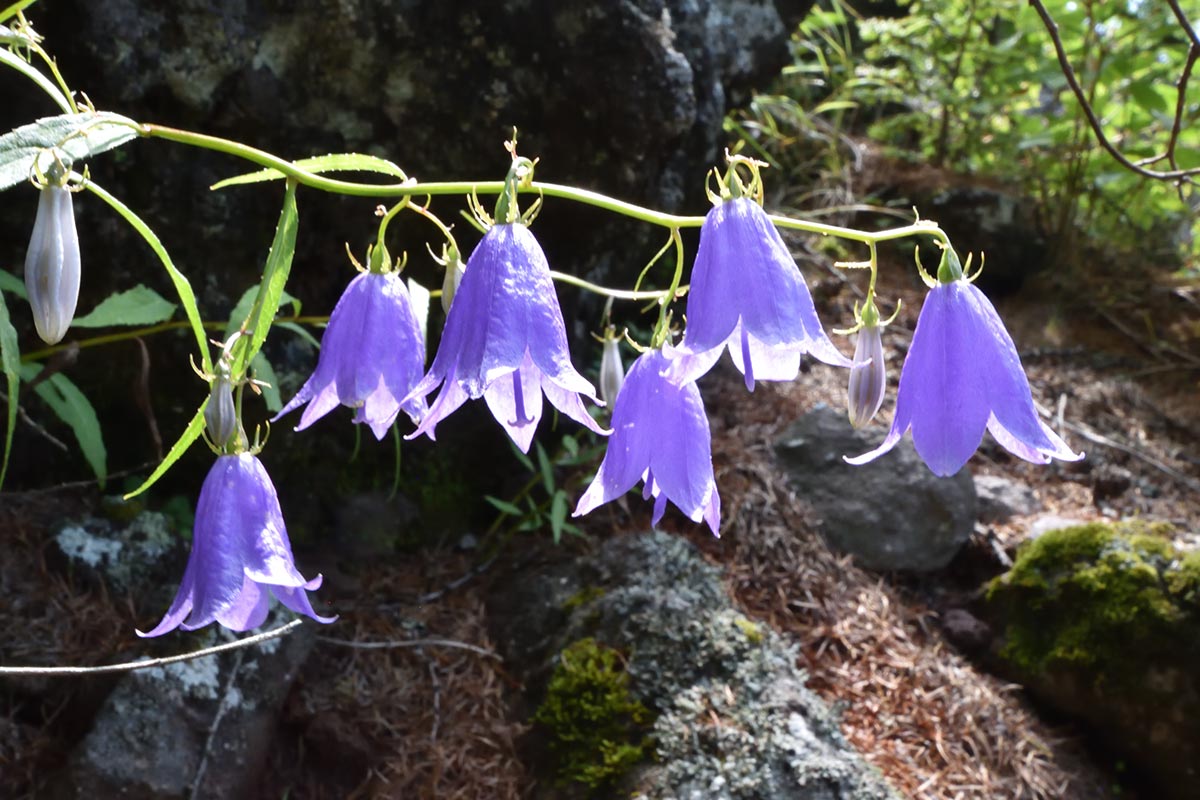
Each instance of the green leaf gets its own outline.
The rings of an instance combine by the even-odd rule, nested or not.
[[[37,0],[18,0],[18,2],[13,3],[7,7],[0,11],[0,22],[3,22],[11,18],[24,9],[32,5]]]
[[[269,362],[263,354],[260,352],[255,354],[251,362],[251,367],[255,378],[268,384],[260,387],[267,409],[274,414],[282,409],[282,404],[277,375]]]
[[[72,327],[93,327],[150,325],[168,320],[173,314],[178,305],[169,302],[153,290],[139,284],[133,288],[110,296],[104,300],[89,314],[75,318],[72,323]]]
[[[15,54],[5,49],[0,49],[0,63],[10,67],[23,74],[40,88],[66,113],[73,113],[70,103],[59,87],[34,67]]]
[[[513,454],[526,470],[531,473],[536,472],[533,463],[527,455],[523,452],[509,439],[507,439],[508,443]]]
[[[0,189],[5,189],[27,180],[32,173],[35,160],[44,172],[54,160],[48,151],[54,148],[68,165],[125,144],[138,136],[138,123],[126,117],[109,112],[87,112],[79,114],[67,114],[39,119],[35,122],[19,127],[0,137]]]
[[[74,383],[62,373],[56,373],[37,385],[34,391],[50,408],[56,416],[71,428],[84,456],[103,488],[107,476],[106,451],[98,418],[92,405]],[[22,367],[23,376],[27,382],[36,377],[42,368],[39,364],[27,364]]]
[[[346,171],[369,172],[388,175],[404,181],[407,177],[401,168],[389,160],[368,154],[354,153],[330,154],[302,159],[292,162],[297,167],[313,173]],[[251,184],[265,181],[282,179],[286,177],[282,172],[270,168],[222,180],[212,185],[210,190],[219,190],[230,186]]]
[[[540,473],[544,488],[548,495],[552,495],[555,490],[555,483],[552,465],[544,448],[540,442],[535,442],[537,460]]]
[[[288,181],[284,202],[274,239],[267,257],[262,280],[252,308],[248,315],[245,328],[250,335],[246,344],[237,347],[232,372],[234,381],[244,375],[246,366],[260,349],[271,327],[281,302],[286,281],[290,273],[294,254],[298,222],[298,213],[295,197],[297,183]]]
[[[2,487],[7,470],[17,415],[21,366],[17,333],[11,323],[3,294],[0,292],[0,361],[5,375],[7,387],[7,410],[3,461],[0,465],[0,487]]]
[[[124,495],[123,499],[128,500],[146,491],[176,462],[201,435],[205,426],[204,411],[208,401],[208,395],[202,403],[180,437],[172,447],[163,460],[140,486],[131,492]]]
[[[158,257],[170,276],[197,342],[204,372],[212,373],[212,366],[207,339],[195,297],[187,278],[176,268],[161,241],[145,222],[119,200],[98,185],[93,181],[88,181],[85,185],[86,189],[101,198],[122,216],[144,239]]]
[[[554,493],[551,504],[550,514],[550,518],[553,540],[556,545],[560,541],[566,521],[569,501],[566,492],[561,489]]]
[[[505,515],[521,517],[525,513],[518,507],[508,502],[486,494],[483,499]]]
[[[19,297],[24,300],[28,299],[26,288],[23,281],[19,278],[5,270],[0,270],[0,290],[6,291]]]
[[[298,336],[310,344],[316,349],[320,349],[320,343],[311,333],[302,326],[293,322],[277,322],[275,326],[276,328],[289,331]]]
[[[247,323],[259,290],[259,285],[254,285],[245,291],[236,304],[227,322],[224,333],[224,338],[227,339],[245,323]],[[291,304],[294,315],[299,315],[301,307],[300,301],[289,293],[284,290],[280,296],[280,305]]]

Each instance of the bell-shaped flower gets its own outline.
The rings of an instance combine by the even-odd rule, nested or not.
[[[80,283],[80,251],[73,210],[72,190],[54,183],[53,178],[41,190],[34,226],[25,262],[24,273],[25,283],[37,333],[47,344],[55,344],[64,337],[73,319],[78,300]]]
[[[264,467],[255,455],[245,452],[219,456],[205,479],[196,509],[192,548],[178,594],[161,622],[148,633],[137,632],[140,637],[156,637],[181,626],[185,630],[199,629],[215,621],[232,630],[241,631],[260,626],[266,618],[271,594],[291,610],[327,624],[337,618],[318,616],[305,593],[321,586],[322,576],[307,581],[295,567],[276,491]]]
[[[787,381],[797,378],[801,355],[807,353],[828,364],[848,368],[853,363],[842,355],[825,334],[804,279],[782,238],[760,205],[749,197],[740,197],[717,204],[704,219],[687,299],[687,325],[680,349],[696,354],[727,347],[737,368],[744,373],[746,386],[753,391],[755,380]]]
[[[650,349],[632,364],[614,404],[612,422],[613,431],[596,477],[580,499],[573,515],[577,517],[625,494],[640,480],[644,481],[644,498],[654,497],[653,525],[662,518],[668,499],[694,522],[706,521],[715,536],[720,534],[720,500],[713,473],[710,429],[702,398],[694,381],[683,379],[686,374],[706,372],[720,355],[719,350],[705,356],[689,356]]]
[[[442,386],[427,415],[410,438],[424,433],[434,438],[436,425],[469,399],[484,398],[493,415],[523,452],[528,450],[542,411],[542,392],[556,409],[597,433],[606,433],[589,415],[580,398],[581,394],[598,403],[594,387],[571,365],[563,319],[545,255],[532,233],[520,222],[493,225],[471,255],[447,316],[439,348],[428,372],[407,398],[422,398]]]
[[[884,442],[873,451],[845,460],[852,464],[864,464],[891,450],[910,429],[917,453],[937,476],[950,476],[959,471],[978,448],[986,429],[1006,449],[1026,461],[1045,464],[1052,458],[1072,461],[1082,459],[1038,416],[1027,379],[1012,340],[989,299],[957,270],[953,275],[939,269],[939,280],[925,299],[901,373],[893,422]]]
[[[419,422],[429,410],[422,396],[410,396],[424,369],[425,343],[421,325],[414,312],[410,295],[398,271],[376,272],[366,271],[352,280],[334,308],[323,336],[317,367],[295,397],[275,416],[274,420],[308,402],[296,430],[303,430],[341,404],[355,409],[354,423],[367,423],[378,440],[382,439],[400,411],[404,410],[414,422]]]

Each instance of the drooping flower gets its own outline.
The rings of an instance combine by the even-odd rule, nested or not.
[[[653,525],[662,518],[668,499],[694,522],[705,521],[716,536],[720,531],[720,500],[713,473],[710,427],[696,382],[684,379],[687,374],[704,374],[720,355],[719,351],[698,357],[651,349],[635,360],[613,405],[612,432],[603,461],[595,478],[580,499],[572,515],[579,516],[628,492],[639,480],[644,481],[644,498],[654,497]]]
[[[802,276],[790,252],[762,207],[750,197],[740,197],[717,204],[706,216],[694,264],[687,304],[687,325],[681,350],[697,354],[727,347],[736,366],[744,375],[747,388],[753,390],[756,380],[788,381],[797,378],[801,355],[807,353],[828,364],[847,368],[853,363],[842,355],[825,334]]]
[[[983,293],[964,277],[958,269],[952,274],[939,269],[939,281],[926,296],[902,370],[892,425],[881,446],[865,454],[845,460],[854,465],[866,463],[891,450],[910,429],[917,452],[934,473],[943,477],[957,473],[980,445],[985,429],[1012,454],[1034,463],[1047,463],[1053,458],[1072,461],[1082,459],[1038,415],[1016,348],[992,304]]]
[[[597,402],[594,386],[573,368],[569,357],[564,323],[545,255],[532,233],[520,222],[492,225],[470,257],[446,319],[441,342],[429,371],[406,398],[422,398],[443,385],[427,416],[409,438],[425,433],[433,439],[436,425],[469,399],[484,398],[493,415],[523,452],[528,450],[542,411],[542,393],[562,413],[598,433],[605,433],[586,411],[579,394]]]
[[[293,399],[275,416],[275,420],[303,404],[308,403],[295,430],[303,430],[340,404],[356,409],[353,422],[368,424],[377,439],[382,439],[402,408],[417,423],[429,412],[424,397],[410,395],[424,368],[425,342],[421,326],[414,313],[409,293],[399,272],[368,272],[357,275],[350,283],[335,307],[323,336],[317,367],[312,375]]]
[[[74,316],[79,294],[81,265],[79,244],[75,223],[71,190],[54,182],[54,174],[41,190],[34,226],[25,262],[25,283],[37,333],[47,344],[55,344],[65,336]]]
[[[137,632],[142,637],[156,637],[179,627],[191,631],[215,622],[239,632],[261,625],[267,616],[270,593],[291,610],[328,624],[337,617],[320,617],[313,609],[305,591],[318,589],[322,581],[320,574],[309,582],[296,570],[277,495],[265,468],[254,454],[219,455],[204,482],[196,509],[192,549],[177,596],[161,622],[148,633]]]

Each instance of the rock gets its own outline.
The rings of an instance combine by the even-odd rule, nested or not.
[[[973,478],[976,495],[979,521],[986,523],[995,523],[1004,522],[1014,516],[1024,516],[1040,510],[1041,504],[1031,487],[1025,484],[1002,476],[990,475],[978,475]]]
[[[1093,483],[1093,502],[1098,506],[1108,501],[1114,500],[1128,491],[1133,486],[1133,474],[1127,469],[1111,463],[1099,465],[1092,473]]]
[[[625,752],[644,745],[643,733],[650,732],[657,758],[593,788],[604,787],[604,796],[717,800],[842,800],[896,797],[876,772],[844,741],[833,713],[805,685],[805,675],[795,666],[796,650],[770,629],[747,619],[733,607],[722,587],[720,576],[689,543],[659,532],[611,539],[595,552],[506,583],[495,601],[505,608],[491,618],[506,621],[496,637],[514,671],[525,680],[541,718],[570,716],[570,707],[547,708],[542,686],[562,687],[566,667],[590,651],[596,681],[602,681],[613,704],[633,719],[642,716],[638,704],[649,712],[640,729],[630,730],[627,740],[610,742],[603,752]],[[550,765],[551,779],[539,782],[537,797],[584,797],[586,786],[549,787],[556,769]],[[583,719],[596,719],[598,692],[579,692]],[[538,726],[537,734],[553,741],[555,731]],[[614,663],[624,668],[619,675],[612,674]]]
[[[52,539],[68,564],[68,568],[93,580],[99,580],[117,592],[152,591],[175,565],[186,547],[166,515],[150,511],[141,511],[124,524],[97,517],[87,517],[81,521],[65,524]]]
[[[1054,514],[1046,514],[1038,517],[1028,526],[1027,539],[1036,539],[1048,532],[1068,528],[1086,525],[1087,521],[1071,517],[1066,517]]]
[[[958,608],[952,608],[944,612],[941,616],[941,623],[943,631],[948,639],[965,653],[970,654],[978,652],[986,648],[992,639],[992,632],[989,626],[966,609]]]
[[[1001,635],[992,649],[997,668],[1006,678],[1023,683],[1036,699],[1058,712],[1084,720],[1107,748],[1129,762],[1156,790],[1148,796],[1176,799],[1194,798],[1200,775],[1200,680],[1196,665],[1200,659],[1200,551],[1181,552],[1162,534],[1161,525],[1095,523],[1045,532],[1021,547],[1011,572],[989,583],[982,612]]]
[[[885,457],[857,468],[845,463],[842,457],[868,451],[877,445],[875,432],[853,430],[843,413],[821,404],[792,424],[777,440],[774,449],[794,488],[820,514],[824,536],[833,549],[853,555],[858,563],[869,569],[927,571],[944,568],[972,534],[976,513],[975,487],[966,468],[948,479],[934,476],[920,459],[909,440],[903,440]]]
[[[259,774],[268,755],[283,700],[314,643],[310,630],[303,627],[290,634],[248,649],[132,672],[121,679],[99,712],[92,727],[71,754],[66,765],[50,781],[44,796],[53,800],[79,800],[96,797],[119,797],[131,800],[202,800],[254,796]],[[286,614],[275,611],[266,623],[272,627],[282,624]]]

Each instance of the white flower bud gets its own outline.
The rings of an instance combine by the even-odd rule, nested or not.
[[[847,409],[850,421],[855,428],[861,427],[871,420],[878,411],[882,403],[886,387],[886,365],[881,339],[881,325],[866,325],[858,331],[853,365],[849,377]]]
[[[611,328],[609,334],[605,337],[599,376],[599,385],[600,395],[605,404],[611,407],[624,382],[625,373],[619,350],[620,339],[612,336]]]
[[[80,253],[73,211],[72,192],[63,186],[48,184],[42,188],[32,235],[25,263],[25,283],[38,335],[48,344],[55,344],[64,337],[73,319],[78,299],[80,280]]]
[[[465,272],[465,265],[458,257],[448,258],[445,264],[445,272],[442,289],[441,302],[444,313],[448,314],[454,296]]]
[[[209,437],[217,447],[224,447],[237,432],[238,422],[230,381],[227,377],[218,377],[213,381],[210,397],[204,412],[205,423]]]

